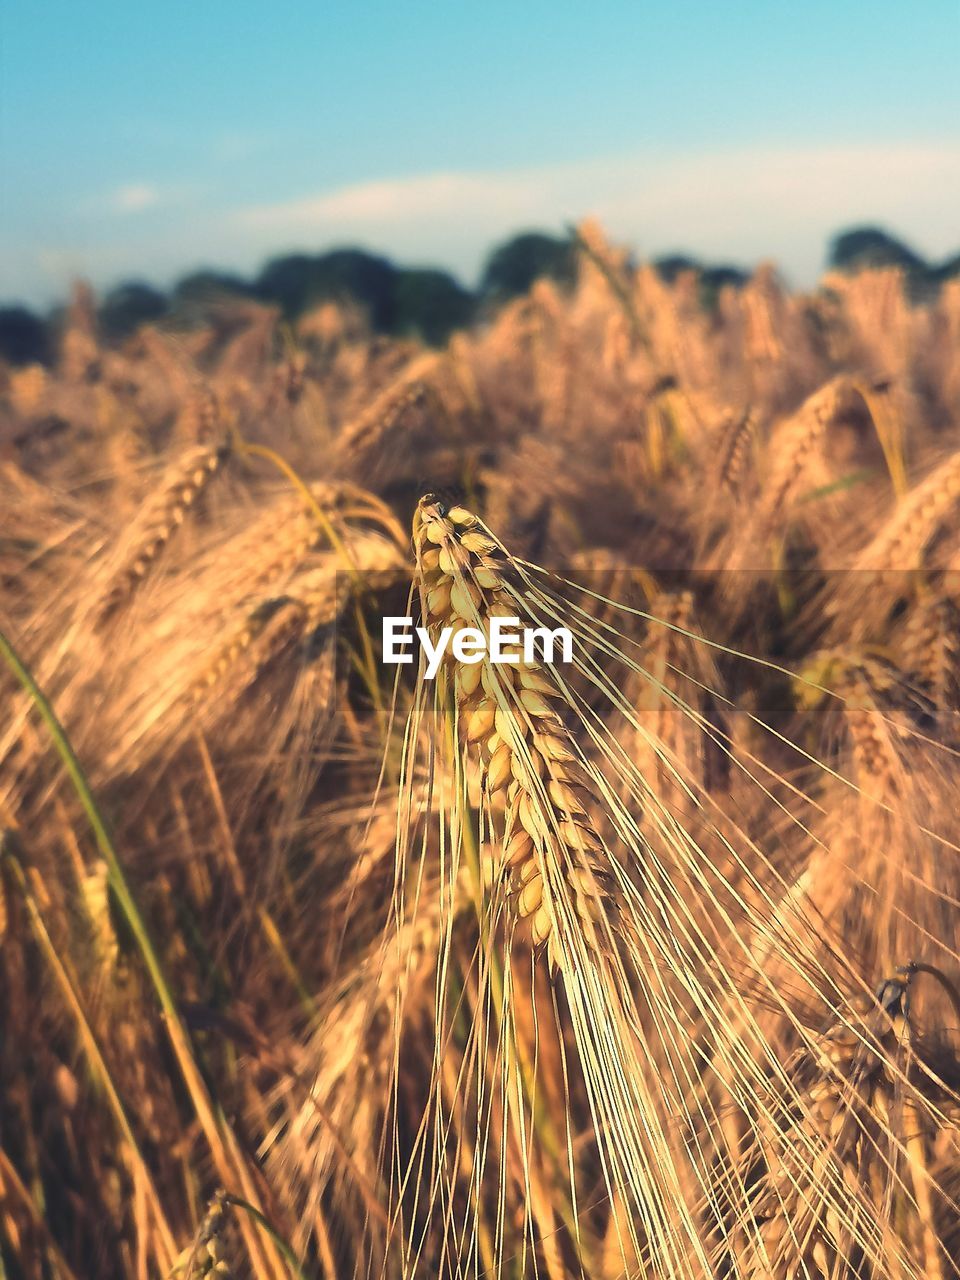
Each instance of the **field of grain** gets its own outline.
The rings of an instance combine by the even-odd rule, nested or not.
[[[146,327],[117,347],[102,342],[86,292],[76,292],[56,364],[0,371],[0,1276],[24,1280],[118,1277],[475,1277],[877,1280],[960,1276],[960,636],[960,281],[915,304],[896,270],[830,277],[810,296],[788,293],[770,268],[708,300],[692,271],[669,285],[583,226],[574,288],[545,281],[439,351],[371,335],[348,305],[325,304],[289,327],[271,309],[234,301],[190,333]],[[381,662],[381,618],[409,612],[435,632],[510,615],[575,631],[572,665],[443,663],[437,678]]]

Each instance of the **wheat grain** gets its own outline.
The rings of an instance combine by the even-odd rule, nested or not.
[[[769,447],[772,463],[764,485],[764,492],[760,502],[763,518],[768,526],[775,523],[775,516],[796,493],[798,487],[822,448],[831,425],[835,421],[850,392],[849,379],[837,377],[809,397],[793,417],[771,436]]]
[[[716,747],[715,736],[725,732],[717,696],[721,689],[720,677],[695,622],[693,592],[663,592],[653,595],[647,608],[651,619],[641,658],[642,676],[634,676],[626,693],[635,710],[635,728],[624,739],[624,750],[647,785],[659,795],[662,804],[689,820],[704,791],[724,789],[727,770],[724,752]]]
[[[944,461],[901,500],[893,514],[857,559],[855,568],[861,571],[877,574],[916,569],[925,561],[925,554],[960,498],[960,451]]]
[[[757,420],[753,409],[748,409],[744,414],[732,416],[726,426],[718,443],[717,484],[736,500],[741,496],[750,460],[750,454],[755,443],[757,432]]]
[[[908,303],[900,276],[864,274],[810,297],[790,296],[766,270],[703,307],[703,272],[638,272],[587,228],[578,286],[538,285],[437,354],[369,332],[359,311],[331,305],[299,326],[310,360],[284,347],[271,312],[222,301],[207,328],[101,343],[91,296],[79,298],[58,368],[0,372],[0,613],[32,662],[108,814],[185,1019],[196,1032],[214,1110],[200,1113],[221,1177],[263,1206],[312,1276],[516,1275],[805,1280],[947,1280],[960,1260],[955,1021],[939,988],[919,984],[901,1036],[877,1004],[847,998],[897,959],[921,954],[953,973],[958,961],[956,586],[946,568],[957,557],[955,435],[960,291]],[[132,938],[111,932],[104,878],[60,769],[3,684],[8,723],[0,736],[0,822],[24,834],[19,859],[90,1033],[80,1041],[39,974],[37,943],[5,854],[10,919],[0,958],[3,1052],[2,1261],[16,1274],[166,1274],[211,1168],[195,1138]],[[478,519],[418,540],[429,626],[487,624],[501,606],[526,623],[575,626],[574,663],[491,669],[447,661],[436,686],[398,679],[391,715],[376,715],[392,682],[364,647],[382,567],[396,569],[390,601],[407,585],[406,537],[376,498],[329,480],[353,471],[405,514],[421,478],[463,488]],[[234,427],[285,455],[306,487],[281,495],[250,452],[195,523],[179,495],[180,470]],[[752,609],[726,607],[725,582],[669,572],[706,562],[741,574]],[[129,1136],[117,1137],[99,1080],[139,1102]],[[810,669],[820,701],[786,696],[812,645],[832,646]],[[97,638],[90,622],[115,589],[115,624]],[[260,1184],[241,1149],[271,1143]],[[232,1205],[216,1229],[227,1251],[236,1233]],[[153,1192],[129,1151],[146,1141]],[[250,1270],[279,1275],[277,1266],[251,1248]],[[750,727],[731,751],[727,723]],[[872,575],[824,572],[863,563]],[[908,459],[922,482],[906,490]]]
[[[554,971],[564,967],[556,932],[559,903],[570,902],[584,936],[597,948],[597,921],[617,916],[602,840],[589,815],[598,803],[581,749],[558,712],[565,695],[546,667],[537,662],[495,667],[487,662],[462,668],[448,658],[445,674],[454,699],[457,728],[467,750],[477,755],[489,796],[505,791],[507,812],[500,868],[512,877],[518,916],[528,920],[535,945],[545,947]],[[430,497],[419,503],[413,528],[423,612],[436,636],[443,627],[478,627],[488,633],[492,617],[513,617],[506,579],[509,567],[496,543],[480,530],[475,517],[462,508],[448,509]]]
[[[203,1280],[207,1277],[222,1277],[227,1280],[234,1274],[226,1258],[224,1233],[226,1209],[226,1197],[224,1191],[218,1191],[209,1203],[203,1219],[199,1225],[193,1242],[182,1253],[171,1275],[170,1280],[181,1277],[185,1280]]]
[[[957,732],[956,718],[960,708],[960,614],[954,602],[938,588],[922,593],[909,612],[901,641],[901,659],[904,669],[912,675],[924,693],[930,698],[945,740],[950,741]]]
[[[222,412],[220,402],[216,392],[209,384],[202,382],[193,388],[177,418],[174,429],[174,436],[184,450],[200,445],[205,447],[221,435]]]
[[[227,440],[214,445],[204,444],[187,451],[168,471],[161,481],[158,490],[149,502],[148,509],[133,535],[134,547],[126,556],[122,567],[114,573],[104,595],[99,614],[101,621],[107,620],[133,597],[153,570],[168,545],[198,500],[221,471],[230,455],[231,447]]]

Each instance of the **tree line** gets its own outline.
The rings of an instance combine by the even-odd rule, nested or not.
[[[212,270],[200,270],[183,277],[168,292],[139,280],[126,281],[105,292],[98,305],[98,322],[105,341],[120,342],[146,323],[160,323],[171,328],[190,328],[207,322],[213,308],[241,300],[276,306],[291,321],[325,301],[349,302],[363,310],[374,332],[417,338],[431,345],[442,345],[453,331],[489,314],[505,302],[526,292],[537,278],[548,277],[564,286],[573,282],[578,245],[575,234],[560,236],[531,230],[514,236],[489,252],[475,290],[468,289],[446,270],[398,266],[385,257],[354,248],[336,249],[315,254],[299,253],[271,258],[253,279]],[[903,270],[912,296],[919,299],[936,290],[944,280],[960,274],[960,254],[934,265],[904,243],[877,227],[857,227],[838,234],[829,245],[828,264],[832,270],[853,271],[869,267],[896,267]],[[50,361],[65,311],[60,307],[44,317],[22,306],[0,307],[0,359],[15,364]],[[656,259],[652,265],[667,282],[688,269],[698,272],[703,303],[710,306],[723,286],[743,286],[750,274],[736,266],[708,264],[681,254]]]

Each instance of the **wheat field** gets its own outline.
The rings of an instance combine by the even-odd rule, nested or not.
[[[431,1277],[875,1279],[960,1276],[960,637],[960,282],[917,304],[895,270],[826,277],[811,295],[789,293],[769,266],[707,303],[693,271],[668,284],[585,225],[572,289],[545,280],[440,350],[372,335],[350,306],[327,303],[287,326],[272,309],[234,301],[194,332],[146,327],[117,347],[99,338],[90,292],[77,289],[54,366],[0,370],[0,1278]],[[447,655],[437,674],[381,661],[381,619],[407,612],[434,634],[508,618],[573,630],[572,663],[464,664]]]

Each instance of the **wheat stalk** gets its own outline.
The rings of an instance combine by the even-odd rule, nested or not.
[[[201,382],[193,388],[177,418],[174,429],[175,438],[179,441],[184,450],[201,445],[207,445],[221,434],[222,411],[219,398],[214,388],[205,382]]]
[[[804,486],[823,473],[825,452],[830,430],[849,412],[853,391],[849,377],[837,376],[806,398],[800,408],[770,434],[765,449],[767,464],[753,510],[712,553],[709,568],[734,571],[725,575],[725,589],[734,596],[742,595],[755,581],[750,571],[776,564],[782,542],[790,528],[790,521],[804,492]]]
[[[960,615],[954,602],[939,588],[932,588],[922,593],[908,613],[900,645],[901,661],[905,671],[909,672],[932,703],[947,741],[956,735],[956,716],[960,710]]]
[[[597,922],[617,915],[602,840],[589,815],[599,804],[580,748],[556,708],[565,695],[543,664],[519,661],[514,665],[461,667],[449,657],[445,672],[455,705],[454,714],[461,740],[469,752],[476,753],[488,795],[506,794],[506,817],[500,869],[512,876],[517,914],[529,922],[534,943],[546,949],[551,967],[557,972],[565,965],[556,930],[565,906],[573,911],[583,937],[595,948],[602,945],[596,935]],[[506,578],[507,564],[497,544],[481,531],[475,518],[463,508],[447,509],[436,501],[422,500],[413,530],[423,611],[436,637],[443,627],[488,629],[492,617],[515,617]]]
[[[729,1242],[737,1249],[736,1274],[752,1280],[787,1280],[802,1276],[943,1276],[944,1250],[935,1233],[924,1133],[950,1124],[942,1106],[949,1093],[924,1061],[909,1018],[909,987],[917,971],[940,972],[923,964],[900,966],[871,996],[854,997],[843,1004],[837,1018],[794,1056],[788,1070],[798,1092],[785,1096],[772,1112],[773,1123],[746,1157],[741,1183],[750,1189],[750,1221],[741,1220]],[[854,1217],[840,1214],[828,1191],[831,1183],[856,1189]],[[865,1239],[873,1238],[872,1258],[860,1253]],[[802,1156],[790,1137],[803,1130]]]
[[[716,473],[718,486],[736,500],[741,497],[757,435],[757,418],[753,409],[749,408],[741,415],[732,415],[722,431],[717,444],[717,454]]]
[[[489,815],[494,853],[488,879],[495,887],[505,875],[513,887],[512,920],[529,923],[533,944],[546,951],[550,971],[562,980],[574,1019],[574,1033],[591,1103],[598,1111],[598,1133],[607,1180],[629,1206],[627,1252],[640,1253],[642,1235],[656,1252],[656,1275],[693,1276],[706,1264],[703,1238],[691,1214],[685,1179],[702,1186],[707,1173],[696,1150],[689,1169],[666,1134],[679,1112],[693,1125],[703,1105],[685,1100],[699,1050],[689,1028],[690,1004],[707,1011],[733,976],[725,970],[705,982],[703,966],[711,946],[697,930],[709,924],[704,916],[695,925],[677,905],[665,865],[639,831],[636,815],[621,808],[563,719],[560,707],[577,708],[571,689],[554,672],[534,661],[499,667],[484,661],[478,668],[447,662],[434,695],[440,718],[452,726],[465,764],[474,760],[483,784],[482,809]],[[413,522],[422,615],[435,635],[442,626],[488,631],[493,617],[536,617],[536,595],[525,572],[470,512],[427,498],[420,502]],[[707,887],[706,856],[665,810],[634,767],[631,802],[646,794],[652,805],[654,830],[676,858],[675,872]],[[718,1051],[733,1055],[737,1091],[757,1090],[741,1049],[727,1040],[723,1024],[713,1029]],[[623,1003],[631,984],[641,991],[651,1032],[640,1031],[634,1002]],[[599,823],[612,827],[623,855],[602,834]],[[674,965],[673,953],[689,948],[691,956]],[[468,820],[461,813],[455,823],[462,833]],[[620,767],[626,765],[625,752],[617,747]],[[631,876],[644,880],[642,896]]]
[[[913,570],[921,564],[930,545],[960,498],[960,451],[951,455],[900,500],[892,516],[858,557],[855,568],[875,574],[900,570]]]
[[[783,1076],[776,1049],[741,994],[745,941],[731,932],[731,910],[740,929],[764,939],[766,948],[793,974],[807,964],[823,975],[815,929],[803,936],[770,929],[755,871],[748,873],[759,903],[752,906],[717,863],[666,810],[649,783],[618,746],[632,804],[644,798],[652,821],[650,838],[639,834],[637,814],[622,811],[564,722],[561,709],[576,708],[580,726],[588,723],[566,680],[537,664],[474,667],[446,661],[434,700],[456,733],[464,760],[475,763],[484,787],[480,802],[495,835],[492,883],[505,874],[514,888],[513,919],[530,920],[534,943],[545,946],[551,970],[562,979],[573,1009],[611,1029],[601,1051],[590,1029],[574,1018],[575,1034],[589,1088],[611,1088],[594,1079],[595,1055],[631,1043],[653,1075],[637,1075],[618,1060],[623,1076],[615,1092],[595,1102],[606,1119],[610,1176],[642,1223],[660,1275],[696,1275],[705,1235],[691,1217],[690,1190],[718,1197],[706,1153],[713,1148],[722,1167],[735,1159],[739,1141],[692,1083],[705,1061],[718,1063],[718,1078],[755,1139],[776,1113],[765,1072],[781,1080],[804,1117],[813,1105]],[[441,626],[487,632],[494,617],[535,617],[547,604],[526,571],[470,512],[427,497],[416,510],[414,533],[422,611],[435,638]],[[862,1256],[878,1267],[888,1244],[871,1221],[866,1189],[834,1172],[817,1191],[826,1212],[840,1223],[842,1259]],[[620,1022],[625,1010],[614,991],[625,966],[643,995],[645,1025],[638,1044]],[[855,751],[862,771],[893,769],[878,752],[874,720],[857,720],[854,706]],[[786,1166],[808,1167],[818,1159],[816,1137],[801,1124],[786,1138]],[[688,1168],[660,1126],[680,1112],[695,1133]],[[649,1149],[639,1149],[623,1131],[625,1106],[642,1116]],[[693,919],[672,895],[679,882],[692,894],[711,894],[710,911],[699,905]],[[752,978],[784,1006],[769,976],[752,960]],[[736,847],[714,827],[735,868],[744,864]],[[601,829],[609,824],[622,848],[613,852]],[[651,1162],[662,1144],[669,1167]],[[746,1215],[740,1177],[739,1220]],[[649,733],[666,760],[670,751]],[[728,1174],[721,1185],[735,1186],[738,1178]],[[630,875],[644,884],[641,897]]]
[[[96,306],[92,289],[86,283],[77,283],[74,287],[61,346],[60,359],[60,370],[66,381],[78,383],[93,380],[99,371],[101,354],[97,335]]]
[[[409,413],[427,403],[429,396],[429,379],[435,372],[438,360],[435,355],[426,355],[413,362],[396,381],[385,389],[361,415],[345,426],[339,434],[337,449],[345,467],[353,474],[363,475],[364,469],[387,446]]]
[[[651,620],[641,654],[642,676],[633,676],[626,694],[635,708],[637,728],[625,735],[624,749],[649,787],[657,792],[664,806],[690,819],[704,791],[723,788],[726,762],[716,740],[724,731],[723,717],[719,709],[720,677],[696,623],[693,593],[689,591],[663,592],[653,595],[648,606]]]
[[[370,1156],[386,1114],[396,1062],[393,1055],[406,1021],[420,1015],[427,1004],[422,998],[441,951],[441,941],[471,901],[465,875],[460,877],[450,896],[447,886],[430,877],[419,883],[399,919],[391,918],[343,979],[333,983],[318,1012],[315,1030],[300,1056],[293,1085],[287,1079],[276,1090],[285,1115],[263,1143],[278,1182],[294,1196],[303,1218],[293,1242],[300,1247],[321,1224],[322,1202],[331,1195],[349,1218],[351,1198],[360,1193],[361,1203],[376,1204],[375,1191],[381,1175]]]

